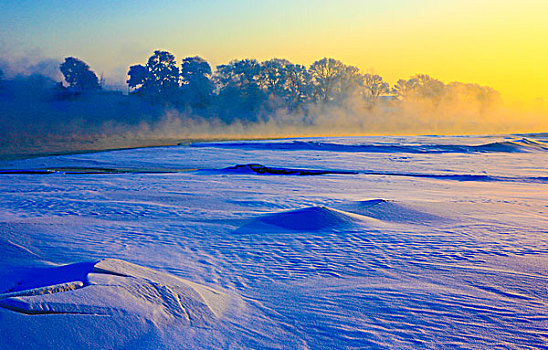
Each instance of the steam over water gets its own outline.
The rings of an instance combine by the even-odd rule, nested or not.
[[[316,80],[310,78],[307,98],[295,105],[288,102],[287,92],[274,92],[261,85],[261,74],[252,75],[248,83],[241,85],[224,85],[219,82],[223,74],[236,74],[237,61],[221,68],[233,67],[227,72],[218,71],[203,77],[211,90],[216,82],[216,89],[210,91],[207,99],[198,104],[191,104],[192,98],[178,86],[171,99],[154,94],[149,90],[127,95],[119,91],[100,89],[91,91],[75,92],[57,83],[60,74],[53,74],[52,62],[48,61],[40,68],[28,67],[17,75],[11,72],[8,78],[0,78],[0,158],[21,157],[40,154],[166,145],[171,145],[190,140],[251,139],[309,136],[337,136],[401,134],[481,134],[527,132],[543,132],[548,129],[548,115],[541,105],[529,108],[516,108],[505,104],[494,90],[477,85],[454,82],[446,84],[421,74],[424,83],[418,91],[397,97],[388,90],[373,99],[360,84],[347,91],[339,81],[339,94],[319,100],[311,91],[319,87]],[[377,145],[367,150],[373,152],[478,152],[496,150],[507,151],[546,146],[527,144],[527,140],[516,140],[517,144],[470,145],[471,147],[424,145],[417,147],[410,145],[387,146]],[[326,148],[339,146],[302,144],[301,148]],[[260,63],[252,60],[257,68],[266,69],[272,62],[268,61]],[[434,95],[429,86],[433,84],[439,87]],[[225,80],[231,82],[237,78],[227,75]],[[364,151],[368,145],[351,148]]]

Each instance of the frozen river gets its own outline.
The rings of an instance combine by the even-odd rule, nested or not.
[[[0,162],[0,349],[89,348],[224,348],[341,349],[376,348],[516,348],[548,348],[548,134],[469,137],[359,137],[220,142],[47,157]]]

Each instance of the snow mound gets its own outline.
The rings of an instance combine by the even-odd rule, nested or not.
[[[236,232],[241,233],[252,233],[293,231],[327,231],[347,228],[369,219],[367,218],[362,218],[357,215],[331,208],[314,206],[300,209],[261,216],[240,227]]]
[[[226,302],[224,293],[174,276],[117,259],[105,259],[95,263],[91,262],[72,264],[58,267],[37,269],[33,271],[5,293],[0,294],[0,307],[27,315],[48,314],[82,314],[112,316],[129,314],[158,323],[175,321],[190,326],[206,326],[221,315]]]
[[[371,200],[357,201],[338,205],[337,208],[344,210],[348,212],[374,218],[383,221],[399,223],[426,223],[443,221],[445,219],[439,216],[428,213],[397,202],[383,199],[373,199]]]

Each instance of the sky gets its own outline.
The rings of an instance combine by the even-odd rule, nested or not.
[[[68,56],[75,56],[87,62],[95,72],[105,75],[108,85],[123,82],[130,65],[145,62],[155,49],[169,50],[180,60],[188,56],[201,55],[214,66],[238,58],[254,58],[261,60],[277,57],[308,65],[323,57],[333,57],[360,68],[361,72],[375,72],[392,84],[398,80],[419,73],[428,74],[445,82],[458,81],[491,86],[499,91],[505,100],[548,104],[548,0],[374,0],[307,0],[247,0],[157,1],[139,0],[130,1],[0,0],[0,58],[13,61],[23,58],[36,61],[45,58],[61,59]]]

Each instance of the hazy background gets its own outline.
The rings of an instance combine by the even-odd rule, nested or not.
[[[251,57],[263,60],[273,57],[283,57],[307,66],[320,57],[335,57],[366,72],[372,70],[393,84],[397,79],[421,72],[427,73],[443,81],[462,81],[491,86],[500,92],[506,100],[530,102],[548,97],[548,67],[548,2],[540,0],[452,0],[448,1],[410,0],[365,1],[359,0],[323,1],[288,0],[264,1],[239,0],[201,1],[123,1],[3,0],[0,4],[0,57],[34,59],[38,56],[60,60],[67,56],[82,57],[98,74],[104,74],[108,84],[119,85],[124,82],[128,67],[146,57],[155,49],[168,49],[178,57],[199,55],[216,65],[237,58]]]
[[[548,130],[547,98],[548,94],[548,2],[528,0],[518,2],[509,0],[449,1],[410,0],[372,1],[233,1],[130,1],[19,1],[5,0],[0,3],[0,65],[4,82],[0,111],[0,153],[34,153],[138,146],[172,143],[182,139],[375,134],[446,134],[536,132]],[[176,56],[178,65],[184,57],[199,55],[210,62],[212,69],[233,59],[254,58],[261,62],[277,56],[308,67],[321,57],[334,57],[364,73],[379,74],[393,87],[399,79],[408,79],[417,73],[425,73],[447,84],[455,81],[491,87],[500,93],[500,100],[483,107],[465,96],[447,99],[433,105],[430,101],[416,98],[394,105],[365,106],[360,99],[348,98],[342,103],[326,105],[309,104],[305,111],[274,108],[258,111],[256,120],[193,109],[154,105],[138,99],[129,99],[111,91],[129,92],[126,83],[129,66],[144,63],[155,49],[167,49]],[[83,97],[70,101],[58,101],[52,98],[51,87],[63,79],[58,66],[67,55],[85,60],[102,80],[103,89],[113,93]]]

